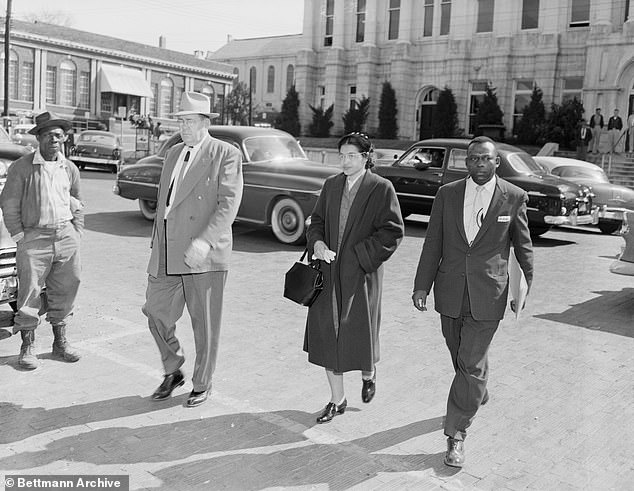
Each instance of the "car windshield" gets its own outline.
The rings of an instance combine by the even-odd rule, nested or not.
[[[295,158],[306,159],[304,152],[297,141],[291,137],[276,135],[269,136],[257,136],[244,139],[244,146],[250,161],[260,161],[277,160]]]
[[[95,143],[105,145],[115,145],[115,137],[110,135],[96,134],[86,133],[82,133],[79,138],[79,142],[84,143]]]
[[[561,177],[571,179],[578,178],[591,180],[597,182],[609,182],[608,178],[601,169],[592,169],[583,167],[571,166],[563,166],[561,167],[557,167],[552,170],[552,173]]]
[[[538,165],[529,154],[522,152],[518,152],[514,153],[510,153],[507,155],[507,159],[512,168],[517,172],[521,174],[537,174],[539,175],[544,174],[543,168]]]

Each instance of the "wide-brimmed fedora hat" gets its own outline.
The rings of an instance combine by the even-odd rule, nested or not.
[[[176,117],[195,114],[199,114],[207,117],[211,119],[221,115],[218,113],[209,112],[210,106],[210,98],[203,94],[195,92],[183,92],[181,99],[180,110],[172,115]]]
[[[28,133],[33,135],[37,135],[43,130],[47,128],[54,127],[58,127],[62,128],[65,132],[69,130],[72,126],[71,122],[65,119],[62,119],[52,113],[47,111],[40,114],[35,117],[35,122],[36,126],[29,130]]]

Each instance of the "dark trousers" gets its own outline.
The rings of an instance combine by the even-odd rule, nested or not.
[[[217,271],[193,274],[173,275],[166,275],[165,255],[161,253],[159,261],[158,277],[148,276],[148,284],[143,312],[148,318],[149,328],[159,349],[165,373],[172,373],[183,365],[185,358],[178,339],[175,334],[176,323],[182,315],[186,304],[192,321],[196,355],[193,377],[193,390],[197,392],[211,390],[212,378],[216,363],[220,331],[224,288],[228,271]],[[153,246],[164,248],[164,240]]]
[[[463,441],[466,437],[466,430],[471,424],[480,406],[485,395],[488,376],[488,349],[499,324],[499,320],[491,321],[479,321],[472,318],[470,311],[468,293],[465,289],[462,313],[461,317],[455,318],[441,315],[441,321],[442,331],[451,356],[455,374],[450,390],[447,403],[447,411],[444,428],[444,432],[446,436]]]

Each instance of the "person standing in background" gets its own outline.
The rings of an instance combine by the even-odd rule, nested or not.
[[[610,151],[617,154],[622,153],[623,139],[621,138],[621,134],[623,127],[623,123],[621,118],[619,115],[619,109],[614,109],[613,116],[610,117],[608,123],[608,130],[610,147]]]
[[[596,108],[595,113],[591,116],[589,125],[591,129],[592,133],[591,148],[591,153],[596,154],[599,152],[599,147],[601,135],[604,125],[604,121],[603,116],[600,108]]]

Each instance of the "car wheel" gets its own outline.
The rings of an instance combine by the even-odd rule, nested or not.
[[[532,226],[534,227],[529,227],[531,237],[535,237],[540,236],[547,232],[552,227],[548,226]]]
[[[156,208],[157,204],[156,201],[145,200],[139,199],[139,207],[142,214],[144,218],[151,221],[155,219],[156,213]]]
[[[273,233],[278,241],[287,244],[301,244],[305,239],[305,216],[300,206],[294,199],[288,198],[282,198],[274,204],[271,214],[271,224]]]
[[[620,229],[623,223],[617,222],[600,221],[598,225],[598,226],[602,233],[608,235],[612,234]]]

